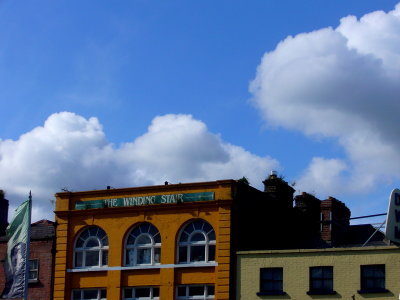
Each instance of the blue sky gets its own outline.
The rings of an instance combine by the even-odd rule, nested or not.
[[[397,1],[382,0],[348,1],[134,1],[27,1],[23,2],[0,1],[0,102],[2,106],[0,133],[0,185],[15,208],[32,189],[35,201],[34,218],[52,218],[49,206],[54,194],[65,187],[72,191],[162,183],[166,181],[183,182],[248,177],[253,187],[262,188],[261,182],[273,168],[290,182],[296,182],[295,190],[313,193],[321,199],[333,196],[348,204],[355,216],[386,212],[390,190],[399,186],[399,132],[396,114],[399,110],[400,50],[400,7],[396,8]]]

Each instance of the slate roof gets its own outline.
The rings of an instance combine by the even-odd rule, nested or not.
[[[363,245],[368,241],[366,245],[371,246],[384,245],[388,245],[384,233],[379,230],[377,231],[375,227],[370,224],[362,224],[360,225],[351,225],[348,230],[346,238],[346,244],[350,246]]]
[[[31,240],[44,240],[53,239],[55,236],[55,223],[51,221],[47,220],[41,220],[31,224]],[[8,240],[6,236],[1,236],[0,238],[0,242]]]

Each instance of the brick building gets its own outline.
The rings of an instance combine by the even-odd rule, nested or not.
[[[30,300],[49,300],[53,299],[52,291],[53,283],[54,265],[55,243],[55,223],[47,220],[42,220],[31,224],[31,233],[30,252],[29,265],[30,267],[28,289],[29,289],[28,296]],[[3,291],[5,282],[4,263],[7,251],[7,239],[5,235],[0,236],[0,293]],[[0,231],[4,233],[7,225],[7,212],[0,210],[0,223],[2,227]],[[8,211],[8,200],[4,199],[4,194],[2,193],[3,197],[0,197],[0,209],[6,208]]]
[[[7,226],[8,226],[8,218],[9,202],[6,198],[5,200],[4,190],[0,190],[0,236],[1,236],[5,235]]]

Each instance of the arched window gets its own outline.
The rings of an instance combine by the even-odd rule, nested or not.
[[[179,236],[178,245],[178,263],[187,263],[206,262],[215,261],[215,250],[216,244],[215,233],[211,225],[203,220],[195,220],[184,227]]]
[[[106,234],[104,230],[96,226],[91,226],[81,232],[77,239],[75,243],[74,252],[74,268],[94,267],[98,267],[105,266],[108,264],[108,239]]]
[[[161,237],[159,232],[157,228],[153,225],[149,223],[145,222],[140,224],[132,229],[128,236],[126,241],[125,262],[125,266],[144,265],[152,265],[160,263],[161,249]]]

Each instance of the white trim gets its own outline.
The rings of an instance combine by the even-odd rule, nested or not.
[[[85,290],[86,291],[90,290],[95,291],[93,290],[97,291],[97,296],[96,300],[106,300],[106,297],[104,298],[101,297],[101,292],[104,291],[105,291],[105,295],[107,293],[106,288],[84,288],[82,289],[73,289],[71,295],[71,300],[78,300],[85,299],[83,294]],[[76,291],[80,292],[80,294],[79,299],[74,298],[74,292]]]
[[[159,294],[159,288],[161,287],[157,286],[133,286],[135,287],[130,286],[128,287],[123,287],[123,300],[134,300],[139,299],[158,300],[161,298],[158,296],[154,296],[154,291],[157,290],[158,292],[157,294]],[[136,297],[136,295],[137,289],[148,289],[149,292],[149,296],[145,297]],[[132,292],[132,297],[127,297],[126,295],[126,291],[129,290]]]
[[[215,288],[214,284],[191,284],[187,285],[177,285],[176,288],[176,299],[188,300],[191,299],[197,299],[202,300],[215,299],[215,290],[213,294],[209,295],[208,294],[208,288],[211,287],[215,289]],[[203,295],[199,294],[190,296],[190,288],[192,287],[203,287]],[[183,296],[179,296],[179,288],[184,288],[185,290],[185,295]]]
[[[128,235],[126,236],[124,246],[125,244],[124,253],[124,260],[123,264],[126,266],[152,265],[159,265],[160,255],[156,262],[155,251],[159,249],[161,255],[161,236],[159,231],[157,227],[155,227],[152,223],[146,222],[142,222],[135,226],[130,230]],[[138,263],[138,251],[141,249],[146,249],[150,250],[150,263]],[[146,236],[150,239],[150,243],[144,244],[138,244],[138,239],[142,236]],[[147,232],[142,232],[141,227],[145,225],[146,223],[149,227]],[[128,241],[131,236],[134,236],[135,238],[134,244],[128,244]],[[139,228],[141,232],[135,237],[132,232]],[[155,237],[159,235],[160,242],[158,243],[155,242]],[[153,227],[156,231],[156,233],[152,234],[149,232]],[[129,262],[127,263],[128,258],[129,258]]]
[[[27,277],[28,283],[32,283],[40,281],[39,280],[39,259],[35,258],[36,259],[29,259],[28,262],[29,266],[28,279]],[[36,261],[36,268],[31,268],[30,263],[34,261]],[[30,279],[30,272],[35,272],[36,275],[35,278]]]
[[[101,227],[97,226],[86,226],[79,234],[75,239],[73,251],[73,264],[75,267],[77,262],[76,259],[76,254],[81,253],[82,258],[82,262],[83,268],[87,267],[86,264],[86,254],[89,252],[98,252],[98,265],[93,267],[99,267],[103,266],[103,256],[106,252],[107,258],[107,264],[108,262],[108,250],[109,248],[108,241],[108,237],[105,231]],[[97,228],[96,236],[91,236],[90,234],[84,239],[80,236],[84,233],[92,228]],[[87,243],[91,240],[96,240],[99,246],[91,247],[87,247]],[[81,238],[83,241],[82,247],[77,247],[76,245]],[[98,237],[99,230],[103,232],[105,235],[101,238]],[[106,245],[102,245],[104,240],[107,241]],[[91,268],[93,266],[88,267]]]
[[[152,269],[175,268],[199,267],[214,267],[218,266],[218,262],[209,262],[205,263],[204,262],[200,263],[180,264],[164,264],[152,265],[144,266],[146,265],[136,266],[129,266],[103,267],[81,268],[71,269],[67,269],[67,272],[93,272],[100,271],[129,270]]]
[[[215,238],[215,232],[211,224],[206,221],[202,219],[195,219],[185,225],[181,230],[178,236],[177,251],[177,262],[181,262],[180,253],[181,248],[186,248],[186,260],[182,262],[190,264],[196,262],[191,260],[192,248],[198,246],[204,246],[204,260],[201,261],[205,263],[212,262],[215,258],[215,248],[214,251],[214,258],[210,260],[209,256],[210,252],[210,246],[216,247],[216,239],[210,240],[209,234],[213,233]],[[192,237],[200,232],[204,237],[204,241],[191,241]],[[200,229],[196,229],[194,225],[197,222],[201,222],[203,223]],[[185,241],[181,241],[183,233],[187,234],[187,238]],[[203,226],[207,225],[210,227],[208,231],[205,230]]]

